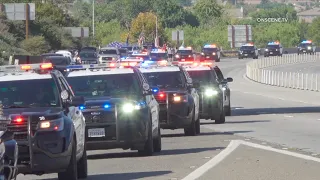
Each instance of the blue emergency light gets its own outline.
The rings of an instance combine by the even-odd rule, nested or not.
[[[85,106],[79,106],[80,111],[81,110],[84,110],[85,108]]]
[[[152,90],[153,93],[158,93],[160,91],[158,87],[153,87]]]
[[[109,109],[111,106],[109,104],[105,104],[104,107],[105,109]]]
[[[302,43],[312,43],[312,41],[310,40],[306,40],[302,41]]]

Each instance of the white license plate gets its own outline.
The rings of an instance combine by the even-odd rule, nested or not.
[[[88,129],[88,137],[105,137],[105,129],[103,128],[98,128],[94,129]]]
[[[205,57],[208,58],[210,58],[210,56]]]
[[[248,56],[248,54],[245,54],[245,56]]]
[[[181,59],[181,61],[185,61],[185,59]]]
[[[273,52],[270,52],[270,54],[273,54]]]

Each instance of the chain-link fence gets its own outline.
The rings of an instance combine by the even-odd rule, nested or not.
[[[315,55],[310,55],[306,54],[302,55],[293,54],[287,55],[283,55],[283,57],[277,57],[279,56],[263,58],[246,63],[246,76],[250,79],[257,82],[269,85],[289,88],[300,89],[305,90],[318,91],[320,87],[319,86],[320,74],[310,73],[286,72],[264,69],[268,67],[283,65],[288,64],[294,64],[316,62],[320,61],[320,53],[316,53]]]

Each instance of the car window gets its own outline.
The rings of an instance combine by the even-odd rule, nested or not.
[[[5,107],[15,106],[38,107],[60,107],[60,96],[59,91],[55,82],[53,79],[37,79],[35,80],[12,81],[0,82],[0,100]]]
[[[80,58],[97,58],[97,54],[93,52],[81,52],[80,54]]]
[[[191,77],[193,81],[193,82],[197,82],[202,86],[204,86],[214,84],[218,84],[217,80],[214,74],[215,73],[211,73],[213,72],[209,70],[205,70],[203,71],[188,71],[188,73]]]
[[[144,73],[144,75],[147,80],[151,86],[156,86],[160,88],[184,88],[184,82],[185,84],[184,76],[180,71],[176,71],[174,72],[160,72]]]
[[[99,54],[116,54],[114,55],[118,54],[117,50],[113,49],[103,49],[105,50],[101,50],[100,49]]]
[[[178,50],[177,53],[180,54],[184,55],[188,55],[192,54],[192,50]]]
[[[133,74],[117,74],[115,75],[102,75],[90,76],[68,77],[67,79],[72,89],[76,96],[83,96],[87,98],[104,97],[133,97],[137,98],[141,96],[142,91],[139,84],[139,81],[136,76],[133,76]]]
[[[214,68],[215,71],[217,75],[219,81],[225,80],[224,79],[224,77],[220,69],[218,68]]]
[[[211,53],[216,52],[219,50],[216,48],[203,48],[202,52],[203,51],[205,53]]]

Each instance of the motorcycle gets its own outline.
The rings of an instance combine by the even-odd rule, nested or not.
[[[14,139],[14,134],[11,132],[7,131],[7,126],[10,122],[10,120],[6,120],[2,118],[0,118],[0,180],[12,180],[12,179],[16,180],[16,179],[18,172],[17,164],[18,158],[18,147],[17,143]]]

